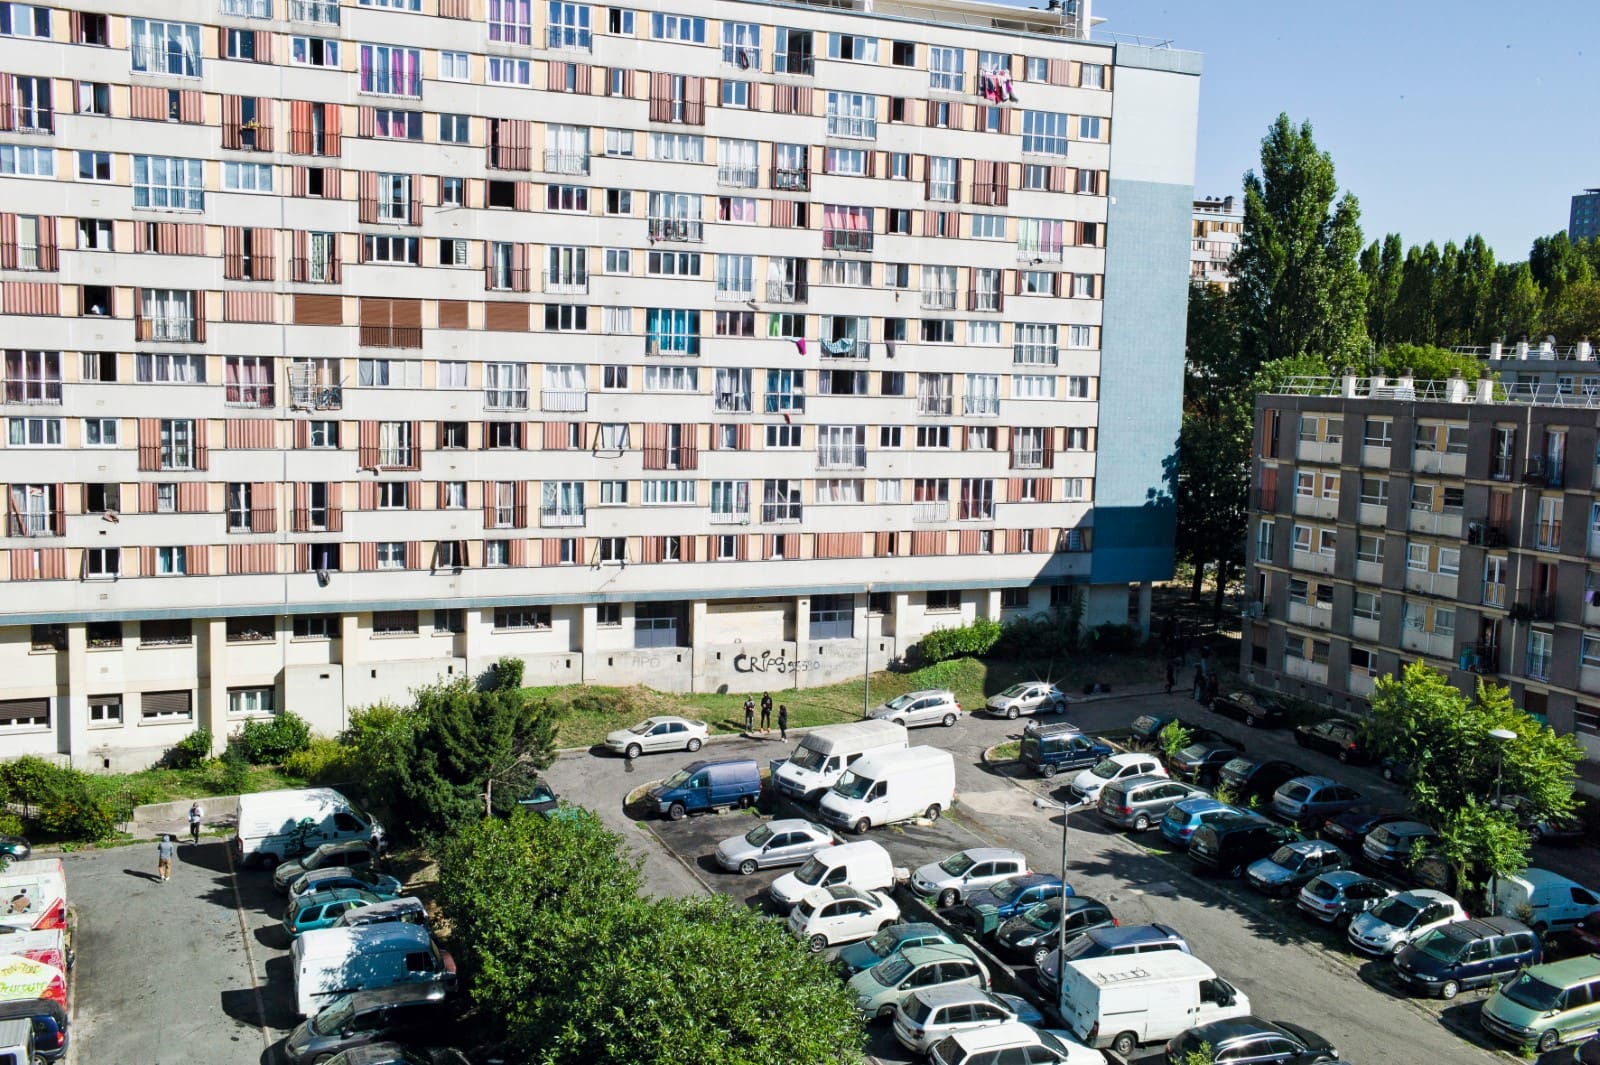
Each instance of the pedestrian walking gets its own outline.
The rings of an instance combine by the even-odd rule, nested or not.
[[[176,852],[175,837],[169,834],[163,834],[158,843],[158,874],[160,881],[165,882],[170,880],[173,859]]]
[[[1165,675],[1165,693],[1171,696],[1175,681],[1175,677],[1176,671],[1174,661],[1169,658],[1166,664]]]
[[[788,712],[786,704],[779,704],[777,720],[781,740],[787,740]]]
[[[770,733],[773,704],[773,700],[769,693],[763,692],[760,704],[760,724],[762,733]]]
[[[1206,703],[1209,704],[1214,702],[1219,694],[1220,682],[1218,675],[1214,672],[1207,676],[1206,689]]]
[[[748,695],[743,705],[745,720],[744,730],[746,734],[751,734],[754,732],[755,708],[754,698]]]
[[[188,816],[192,843],[198,845],[200,833],[203,816],[203,811],[199,803],[195,802],[191,806]]]
[[[1192,696],[1197,703],[1202,700],[1205,684],[1205,678],[1203,667],[1197,664],[1194,671],[1192,689]]]

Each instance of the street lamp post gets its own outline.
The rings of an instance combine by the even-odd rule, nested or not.
[[[1036,796],[1033,800],[1033,806],[1040,810],[1059,809],[1062,815],[1061,854],[1061,872],[1060,876],[1062,885],[1061,908],[1057,933],[1058,984],[1058,994],[1057,1009],[1063,1010],[1062,996],[1064,992],[1064,976],[1066,933],[1066,894],[1070,807],[1065,803],[1050,802]]]
[[[870,648],[872,605],[871,607],[872,583],[865,584],[866,604],[866,610],[863,617],[863,677],[864,695],[863,716],[864,720],[870,713],[871,708],[870,697]]]
[[[1497,808],[1501,800],[1503,771],[1503,753],[1506,744],[1517,739],[1517,733],[1506,728],[1496,728],[1488,731],[1487,736],[1495,742],[1496,751],[1495,802]],[[1488,908],[1492,913],[1495,908],[1497,891],[1497,871],[1492,871],[1488,887]]]

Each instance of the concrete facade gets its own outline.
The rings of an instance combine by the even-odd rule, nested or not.
[[[1171,497],[1148,441],[1175,439],[1181,399],[1184,234],[1192,181],[1199,57],[1095,40],[1087,1],[1041,12],[966,0],[805,4],[715,0],[675,13],[579,4],[502,5],[484,0],[180,0],[156,16],[101,2],[17,17],[0,86],[0,312],[5,327],[0,472],[8,504],[0,579],[0,756],[38,752],[93,766],[140,765],[201,724],[219,736],[287,706],[330,732],[356,707],[519,655],[531,683],[644,683],[670,690],[740,690],[827,683],[894,662],[931,629],[1036,610],[1087,586],[1086,624],[1148,617],[1131,588],[1171,573]]]
[[[1234,195],[1219,198],[1213,197],[1192,202],[1192,240],[1189,269],[1191,283],[1204,284],[1227,290],[1233,282],[1232,261],[1243,232],[1243,207]]]

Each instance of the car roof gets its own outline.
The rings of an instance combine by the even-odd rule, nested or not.
[[[1377,883],[1381,883],[1374,878],[1355,870],[1349,869],[1340,869],[1336,870],[1330,870],[1319,875],[1316,879],[1341,887],[1364,881],[1371,881]]]
[[[1189,1030],[1214,1045],[1265,1032],[1279,1032],[1279,1027],[1253,1015],[1240,1016],[1211,1022]]]
[[[1105,927],[1088,930],[1085,934],[1093,938],[1095,942],[1105,946],[1118,946],[1172,940],[1184,941],[1182,935],[1170,926],[1162,924],[1142,924],[1137,925]]]
[[[330,902],[345,901],[356,899],[378,901],[378,897],[371,892],[356,888],[342,887],[312,894],[303,895],[296,899],[294,905],[298,908],[304,908],[314,905],[322,905]]]
[[[1380,827],[1392,834],[1406,835],[1437,834],[1432,827],[1422,822],[1411,820],[1391,822]]]
[[[1065,734],[1081,733],[1085,730],[1076,723],[1063,721],[1043,723],[1035,717],[1024,729],[1038,736],[1053,736]]]
[[[901,937],[907,937],[915,935],[925,935],[931,933],[943,934],[943,929],[931,922],[905,922],[891,925],[889,930],[894,932]]]
[[[1014,858],[1023,860],[1026,865],[1026,858],[1020,850],[1005,848],[983,847],[981,848],[968,848],[959,853],[963,853],[973,860],[979,862]]]
[[[304,875],[308,884],[316,884],[325,880],[346,877],[366,881],[368,875],[363,871],[346,866],[324,866],[316,869],[307,871]]]
[[[1333,778],[1317,774],[1308,774],[1293,778],[1285,783],[1284,787],[1298,783],[1317,788],[1331,786],[1339,783]]]
[[[952,1033],[949,1037],[970,1054],[986,1050],[1036,1045],[1040,1042],[1037,1029],[1016,1020]]]
[[[1408,890],[1399,894],[1399,898],[1409,901],[1444,902],[1458,905],[1452,897],[1438,890],[1423,888]]]
[[[1059,877],[1053,874],[1033,872],[1015,874],[1006,878],[1007,882],[1015,883],[1024,888],[1042,884],[1060,883]]]
[[[964,944],[946,943],[903,948],[899,953],[908,962],[915,965],[946,959],[977,960],[976,953]]]
[[[1174,807],[1188,813],[1202,813],[1217,810],[1234,809],[1229,804],[1208,795],[1196,795],[1178,802]]]
[[[791,831],[803,829],[814,829],[826,833],[827,830],[804,818],[782,818],[765,822],[766,826],[774,832],[785,831]]]
[[[1306,839],[1289,842],[1285,845],[1299,851],[1307,853],[1338,852],[1339,848],[1329,842],[1317,839]]]
[[[1436,930],[1451,938],[1467,941],[1475,940],[1483,937],[1531,931],[1527,925],[1513,918],[1501,916],[1485,916],[1448,923]]]
[[[953,693],[947,689],[923,689],[904,693],[906,696],[918,698],[936,696],[954,698]]]
[[[1144,760],[1155,761],[1154,755],[1141,752],[1116,752],[1106,757],[1110,760],[1122,765],[1131,764],[1137,761]]]
[[[1179,784],[1183,782],[1171,780],[1171,778],[1154,774],[1143,774],[1134,777],[1124,778],[1108,783],[1107,788],[1126,792],[1140,786],[1155,784]]]
[[[418,982],[401,984],[375,989],[350,992],[349,997],[353,1005],[359,1009],[400,1004],[443,1002],[447,997],[450,988],[442,982]]]
[[[917,989],[908,999],[914,997],[931,1007],[959,1004],[994,1001],[995,997],[983,988],[970,984],[941,984]]]
[[[877,900],[879,896],[878,892],[864,890],[845,884],[836,884],[824,888],[814,889],[806,894],[808,898],[814,898],[822,896],[818,901],[828,901],[842,899],[861,899],[869,902]]]

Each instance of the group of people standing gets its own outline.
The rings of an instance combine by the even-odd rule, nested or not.
[[[772,715],[774,702],[769,693],[763,692],[760,701],[760,726],[758,731],[755,721],[756,702],[752,696],[747,697],[744,703],[745,725],[745,734],[771,733]],[[779,704],[777,708],[777,724],[780,734],[780,739],[787,740],[788,711],[786,705]]]

